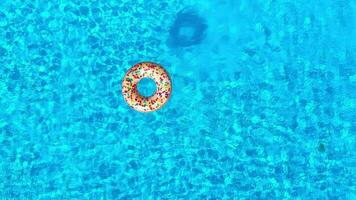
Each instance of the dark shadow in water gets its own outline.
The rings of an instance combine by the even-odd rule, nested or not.
[[[170,28],[170,32],[168,42],[170,47],[186,47],[199,44],[204,39],[207,26],[204,19],[200,16],[199,16],[197,12],[191,9],[186,9],[178,13],[174,22]]]

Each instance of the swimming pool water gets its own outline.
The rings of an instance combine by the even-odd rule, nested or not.
[[[84,0],[43,1],[39,0],[2,0],[0,4],[0,199],[229,199],[356,199],[356,159],[355,155],[356,109],[356,2],[352,0],[315,0],[311,1],[271,0],[171,0],[167,1],[147,0],[92,1]],[[128,107],[121,94],[121,81],[127,70],[133,65],[142,61],[158,62],[168,70],[173,83],[173,92],[170,100],[163,108],[153,113],[139,113]]]
[[[139,93],[141,95],[145,97],[149,97],[153,95],[154,95],[157,90],[157,88],[156,84],[154,80],[150,78],[142,78],[137,84],[137,90]]]

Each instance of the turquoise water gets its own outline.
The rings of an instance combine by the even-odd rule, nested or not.
[[[229,199],[356,199],[356,159],[355,155],[356,105],[356,2],[352,0],[301,0],[297,1],[285,0],[171,0],[167,1],[151,0],[88,1],[82,0],[61,1],[17,0],[1,0],[0,8],[0,199]],[[158,62],[168,70],[173,83],[173,92],[170,100],[163,108],[153,113],[139,113],[128,107],[121,94],[121,81],[127,70],[133,65],[142,61]]]
[[[145,97],[149,97],[153,95],[154,95],[157,90],[157,87],[153,79],[149,78],[144,78],[140,80],[137,85],[137,90],[139,93],[141,95]]]

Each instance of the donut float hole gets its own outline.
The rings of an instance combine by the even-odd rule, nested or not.
[[[149,97],[154,95],[157,89],[157,88],[156,84],[153,79],[149,78],[144,78],[140,80],[137,85],[137,89],[140,95],[144,96],[145,97]]]

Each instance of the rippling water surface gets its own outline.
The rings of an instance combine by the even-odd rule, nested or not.
[[[243,199],[355,199],[356,123],[356,1],[311,0],[255,0],[171,0],[167,1],[147,0],[92,1],[82,0],[42,1],[38,0],[1,0],[0,5],[0,199]],[[127,70],[133,65],[142,61],[158,62],[167,69],[173,82],[173,91],[170,101],[158,112],[143,114],[130,109],[121,96],[121,81]]]

